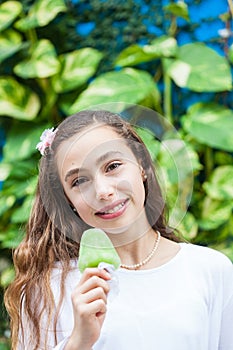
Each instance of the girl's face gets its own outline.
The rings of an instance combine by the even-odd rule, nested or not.
[[[117,134],[111,127],[102,125],[95,125],[74,136],[61,144],[57,154],[57,161],[60,178],[66,195],[68,199],[79,215],[84,222],[93,227],[97,227],[102,229],[109,233],[121,233],[128,229],[134,225],[143,224],[147,222],[144,206],[145,194],[143,182],[142,169],[131,150],[127,145],[124,139]]]

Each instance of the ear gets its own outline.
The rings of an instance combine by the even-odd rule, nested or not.
[[[141,166],[140,165],[141,173],[141,174],[143,182],[146,181],[147,177],[147,176],[143,167]]]

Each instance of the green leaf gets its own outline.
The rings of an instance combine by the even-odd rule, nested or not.
[[[231,165],[229,164],[233,165],[233,159],[232,155],[224,151],[216,151],[214,154],[214,160],[215,164],[220,166],[225,165]]]
[[[160,143],[159,141],[155,139],[155,135],[149,130],[144,128],[139,127],[135,127],[137,134],[140,136],[147,148],[153,161],[155,161],[159,152],[160,148]]]
[[[159,165],[163,173],[166,172],[166,176],[165,176],[170,184],[176,184],[181,183],[188,177],[192,177],[193,173],[193,164],[192,160],[193,154],[187,147],[183,140],[180,140],[174,137],[174,139],[162,140],[161,145],[160,152],[158,156]]]
[[[10,57],[15,53],[21,49],[24,45],[22,42],[22,38],[20,34],[13,30],[9,29],[2,34],[0,34],[0,63],[6,59],[6,58]]]
[[[15,199],[20,201],[24,200],[25,196],[31,195],[35,195],[35,190],[38,178],[37,175],[31,174],[33,169],[30,169],[27,165],[26,169],[26,173],[25,171],[21,176],[21,178],[16,174],[12,172],[11,176],[8,178],[6,184],[4,182],[4,188],[2,192],[2,196],[6,199],[11,208],[18,203],[14,202]],[[19,161],[18,163],[17,161],[16,166],[20,166]],[[15,196],[11,195],[15,192]],[[22,173],[23,167],[20,170]]]
[[[205,198],[202,205],[202,211],[200,220],[198,220],[199,225],[202,229],[206,230],[210,230],[215,229],[229,220],[231,216],[233,205],[232,201],[222,201],[214,200],[209,197],[205,197]]]
[[[0,180],[1,182],[5,180],[8,176],[10,173],[11,169],[11,165],[6,163],[0,163]]]
[[[63,12],[67,10],[65,3],[65,1],[61,0],[38,0],[34,2],[34,3],[30,8],[29,12],[27,17],[17,21],[15,25],[18,30],[22,31],[26,31],[33,28],[46,26],[48,24],[56,17],[58,13]]]
[[[201,43],[193,43],[181,46],[178,52],[178,58],[172,61],[168,69],[168,73],[170,76],[179,87],[186,88],[199,92],[216,92],[230,90],[232,89],[232,79],[230,66],[226,58],[221,56],[211,49]]]
[[[45,39],[41,39],[35,46],[30,58],[23,61],[18,64],[14,67],[14,72],[19,76],[25,79],[32,78],[44,78],[49,77],[56,74],[60,69],[60,63],[57,57],[56,52],[54,47],[50,41]]]
[[[22,5],[20,2],[16,1],[6,1],[0,5],[0,31],[2,31],[10,26],[11,24],[16,18],[20,13],[22,10]]]
[[[37,115],[40,108],[40,102],[38,96],[34,93],[27,87],[20,84],[14,79],[9,76],[7,77],[0,77],[0,115],[12,117],[17,119],[30,120],[34,119]]]
[[[136,45],[132,45],[121,52],[115,61],[115,65],[124,67],[127,66],[133,66],[142,63],[147,62],[163,57],[169,57],[174,56],[177,50],[177,43],[175,39],[171,37],[165,36],[161,36],[163,37],[157,38],[152,41],[151,45],[146,45],[142,46]]]
[[[128,47],[121,52],[118,56],[115,61],[115,66],[119,66],[124,67],[137,65],[144,62],[148,62],[150,61],[158,58],[158,56],[154,54],[152,55],[145,53],[143,48],[136,44],[135,44]]]
[[[0,350],[10,350],[10,342],[6,339],[4,339],[0,344]]]
[[[4,162],[8,162],[25,159],[29,157],[34,153],[37,152],[36,147],[40,140],[40,137],[46,126],[42,125],[37,126],[30,123],[16,123],[7,135],[7,139],[3,149]],[[20,133],[18,132],[20,128]]]
[[[173,138],[169,139],[164,139],[161,143],[160,151],[157,157],[157,161],[155,167],[163,194],[169,209],[169,224],[173,227],[177,227],[186,214],[187,208],[190,202],[193,188],[193,161],[192,159],[193,155],[189,150],[184,142],[175,135],[173,133]],[[168,136],[172,138],[172,133]]]
[[[213,172],[211,176],[210,181],[204,183],[203,186],[209,197],[220,200],[233,200],[233,166],[231,165],[227,165],[225,166],[221,166],[215,169]]]
[[[222,106],[214,103],[197,103],[189,107],[187,115],[182,118],[182,123],[186,131],[192,135],[199,142],[212,147],[228,151],[233,151],[233,139],[232,135],[233,125],[233,111]]]
[[[22,240],[24,233],[18,226],[13,225],[5,232],[0,232],[0,241],[3,248],[8,248],[13,249],[11,248],[16,248]]]
[[[109,72],[101,75],[94,80],[83,93],[81,93],[73,105],[69,108],[68,113],[71,114],[88,107],[100,104],[109,103],[119,102],[126,103],[138,103],[144,99],[147,96],[152,93],[156,90],[156,86],[151,76],[147,72],[136,70],[131,68],[127,68],[117,72]]]
[[[11,167],[11,171],[6,181],[4,182],[3,187],[3,194],[10,195],[12,192],[8,190],[10,187],[15,185],[15,182],[18,182],[21,186],[21,183],[24,189],[27,187],[27,181],[29,177],[31,178],[38,175],[38,160],[31,157],[27,160],[23,159],[21,160],[15,159],[15,161],[10,162]],[[17,196],[20,195],[17,198],[21,197],[20,190],[19,192],[17,188],[17,191],[13,191]],[[25,195],[25,190],[23,190],[21,194]],[[31,191],[27,192],[28,193]]]
[[[188,21],[190,20],[188,11],[188,7],[186,3],[183,1],[177,1],[176,3],[172,3],[163,7],[163,10],[166,12],[168,12],[177,17],[180,17]]]
[[[7,211],[14,205],[16,200],[16,196],[13,194],[12,194],[8,196],[4,196],[1,192],[0,203],[0,216],[1,216]]]
[[[92,77],[96,70],[100,61],[104,55],[97,50],[90,48],[82,48],[84,49],[77,50],[70,53],[59,56],[59,59],[61,64],[61,68],[60,72],[53,77],[52,81],[55,91],[59,93],[70,91],[75,89],[87,82],[90,77]]]
[[[31,156],[30,158],[26,160],[24,159],[20,160],[16,159],[9,162],[10,168],[10,172],[6,180],[4,181],[2,193],[8,195],[12,194],[10,193],[12,192],[8,192],[9,187],[14,186],[16,182],[22,183],[24,186],[29,177],[37,176],[38,172],[38,160],[34,159]],[[16,192],[15,190],[11,193],[18,194],[19,193],[18,188]],[[23,192],[24,196],[25,192]]]
[[[28,221],[32,206],[34,200],[34,196],[27,196],[23,203],[19,208],[14,211],[11,217],[12,222],[16,224],[21,223],[27,222]]]
[[[13,267],[14,266],[12,266],[8,268],[3,271],[1,275],[0,281],[0,285],[5,288],[12,282],[15,276],[15,271]]]
[[[193,172],[196,174],[198,174],[201,169],[203,169],[203,165],[200,163],[199,156],[197,152],[194,148],[190,142],[186,141],[185,140],[186,150],[189,155],[189,159],[192,165]]]
[[[186,239],[190,240],[196,237],[198,232],[198,224],[195,218],[192,213],[188,212],[187,212],[180,224],[178,225],[178,229],[185,238]]]
[[[156,54],[160,56],[161,57],[171,57],[176,55],[177,51],[178,48],[176,39],[172,37],[164,35],[155,39],[151,42],[151,45],[145,45],[144,47],[144,51],[149,54]]]

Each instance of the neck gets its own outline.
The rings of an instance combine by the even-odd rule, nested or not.
[[[106,232],[111,240],[115,248],[119,248],[119,252],[121,250],[127,250],[136,243],[137,246],[137,241],[138,241],[146,235],[147,237],[147,234],[150,230],[153,231],[147,219],[145,211],[143,211],[133,223],[126,227],[122,227],[119,229],[110,230],[106,230]]]
[[[122,246],[116,248],[121,260],[124,265],[134,265],[138,263],[143,261],[151,252],[155,244],[156,236],[155,231],[151,228],[148,229],[148,230],[132,241]]]

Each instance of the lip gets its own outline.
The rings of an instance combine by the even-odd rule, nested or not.
[[[127,198],[128,199],[119,200],[115,202],[110,205],[106,206],[102,208],[97,212],[94,214],[97,216],[104,219],[111,219],[116,218],[122,215],[125,211],[126,210],[129,199]],[[108,212],[111,211],[113,212]],[[118,207],[120,208],[117,208]]]

